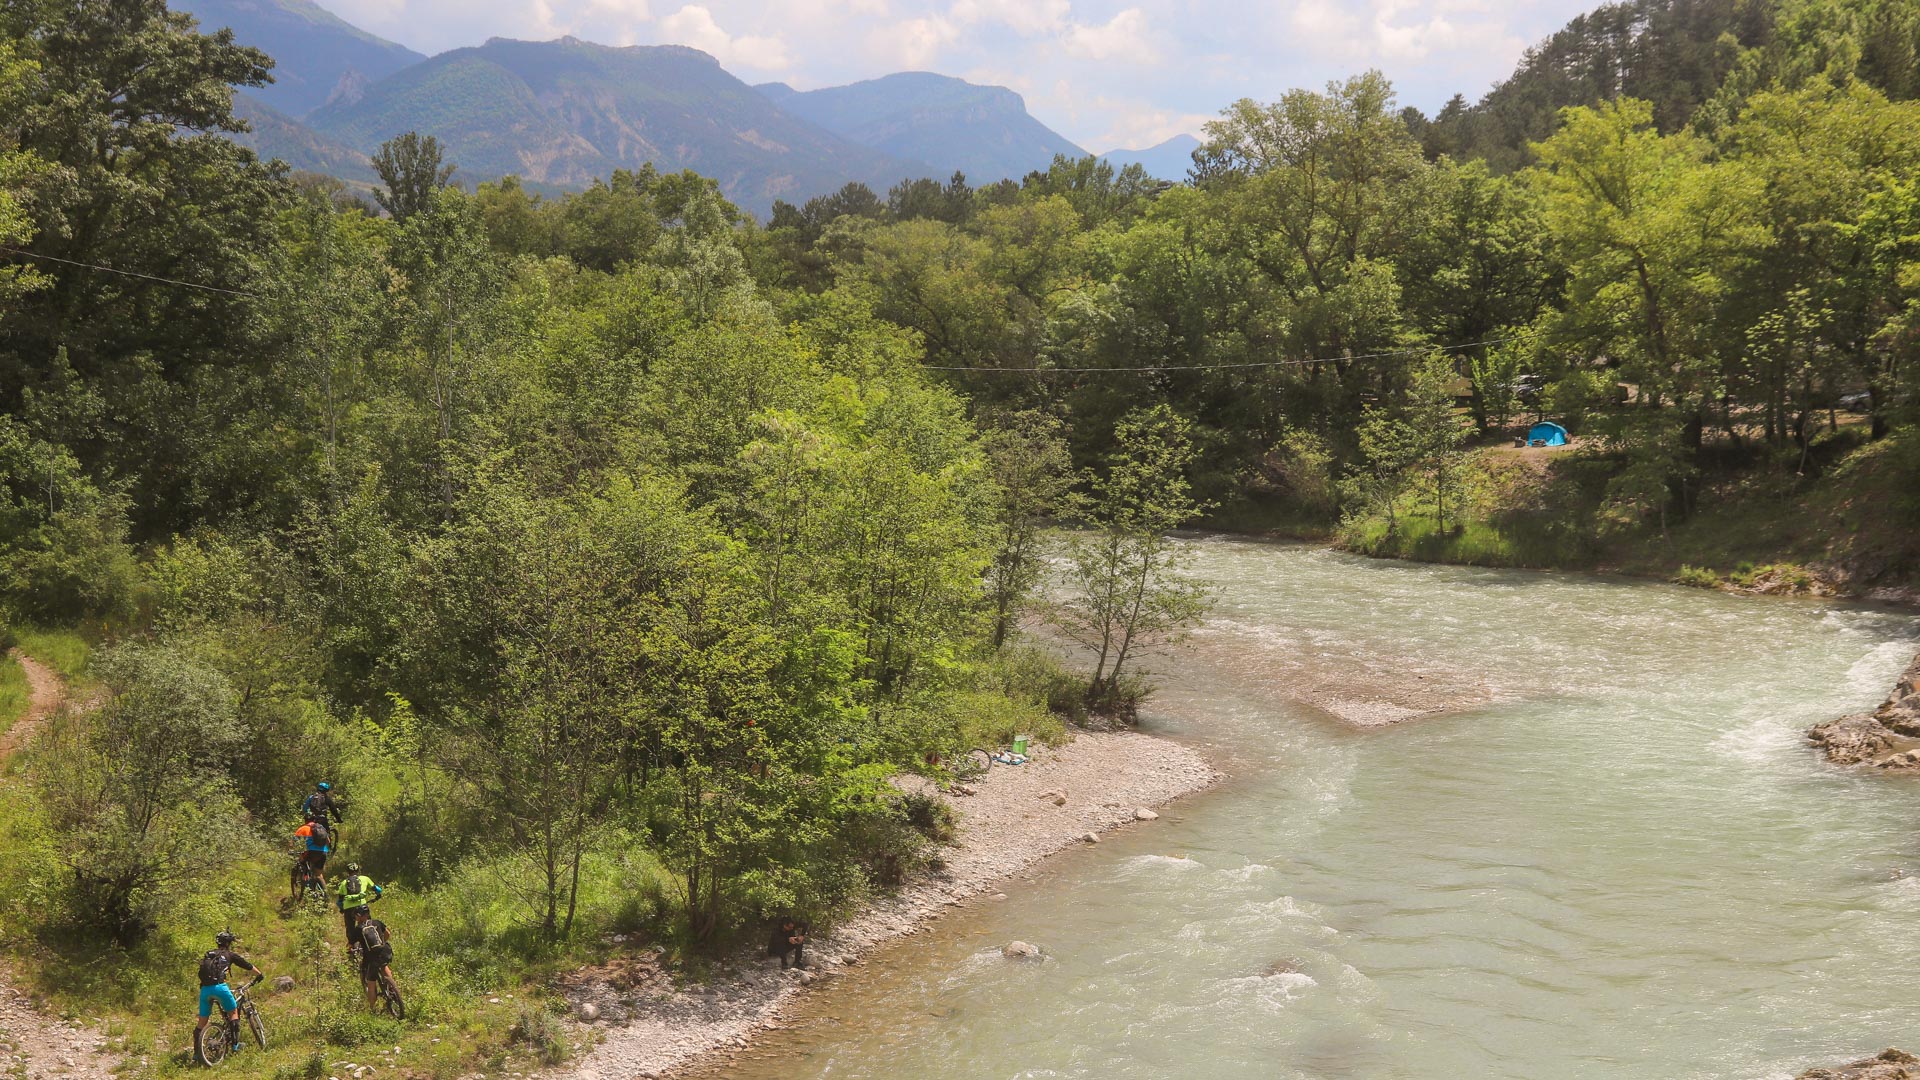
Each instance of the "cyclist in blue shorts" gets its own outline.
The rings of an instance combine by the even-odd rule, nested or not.
[[[231,1047],[237,1051],[241,1045],[238,1033],[237,1000],[227,981],[230,969],[234,966],[265,975],[231,948],[237,938],[231,932],[223,931],[216,935],[216,948],[205,953],[200,961],[199,970],[200,985],[196,1044],[209,1021],[213,1005],[218,1002],[228,1027]]]

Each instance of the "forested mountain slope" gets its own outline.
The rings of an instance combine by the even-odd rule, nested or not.
[[[1034,170],[1044,170],[1057,154],[1081,158],[1086,152],[1030,116],[1020,95],[1004,87],[975,85],[956,78],[925,72],[907,72],[837,87],[798,92],[780,83],[756,88],[787,110],[837,134],[900,159],[924,163],[943,177],[959,170],[976,186],[1008,178],[1017,179]]]
[[[279,112],[296,120],[337,96],[351,97],[361,87],[425,59],[422,54],[353,26],[311,0],[175,0],[174,8],[192,13],[206,32],[231,27],[238,43],[262,49],[275,60],[271,84],[248,92]]]
[[[775,198],[807,198],[854,180],[888,184],[913,170],[888,154],[852,143],[784,111],[727,72],[708,54],[678,46],[611,48],[568,38],[549,43],[492,39],[483,46],[447,52],[366,87],[358,100],[333,102],[310,115],[307,123],[321,133],[367,154],[396,133],[412,130],[436,136],[469,181],[516,174],[532,184],[578,189],[619,169],[650,163],[663,172],[693,169],[718,180],[724,193],[746,208],[765,213]]]
[[[1740,93],[1778,81],[1797,86],[1827,70],[1861,79],[1900,100],[1920,94],[1920,5],[1903,0],[1625,0],[1596,7],[1527,52],[1516,71],[1475,104],[1458,95],[1432,119],[1409,109],[1407,118],[1429,154],[1482,159],[1501,172],[1527,164],[1529,144],[1553,134],[1561,108],[1598,104],[1622,95],[1649,100],[1661,131],[1676,131],[1707,107],[1706,123],[1717,123],[1733,109]]]

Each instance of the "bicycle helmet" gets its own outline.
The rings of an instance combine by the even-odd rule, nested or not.
[[[356,862],[350,862],[346,868],[349,873],[356,874],[360,873],[360,865]]]
[[[216,945],[222,948],[230,947],[237,940],[236,936],[230,931],[224,930],[216,934]]]
[[[330,784],[324,781],[317,784],[317,790],[325,792],[330,790]]]

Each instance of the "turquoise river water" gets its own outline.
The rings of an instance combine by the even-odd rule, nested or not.
[[[1194,542],[1200,570],[1222,587],[1219,605],[1186,650],[1153,661],[1161,686],[1142,727],[1203,747],[1231,776],[1225,784],[1168,808],[1161,820],[1062,855],[1007,886],[1008,900],[975,904],[888,948],[800,1006],[794,1029],[773,1034],[726,1075],[744,1078],[1615,1078],[1693,1080],[1783,1077],[1901,1045],[1920,1051],[1920,783],[1844,772],[1822,763],[1801,737],[1812,722],[1875,705],[1920,646],[1911,614],[1810,602],[1743,598],[1635,581],[1372,562],[1308,547],[1207,538]],[[1045,947],[1044,964],[1005,963],[997,946],[1016,937]],[[1431,713],[1394,726],[1360,729],[1333,718]]]

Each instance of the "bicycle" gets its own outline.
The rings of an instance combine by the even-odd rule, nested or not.
[[[993,762],[993,755],[987,750],[980,748],[974,748],[954,759],[948,769],[954,789],[984,777],[991,769]]]
[[[200,1063],[208,1067],[215,1067],[223,1063],[240,1040],[239,1023],[220,1017],[218,1023],[210,1022],[205,1028],[197,1028],[195,1038],[195,1057]],[[267,1048],[267,1038],[263,1020],[257,1007],[250,997],[250,991],[264,979],[264,975],[256,975],[253,980],[234,990],[238,1014],[244,1019],[261,1051]]]
[[[404,1020],[406,1015],[404,1002],[396,983],[387,968],[383,966],[378,976],[376,988],[377,997],[383,1004],[384,1010],[395,1020]]]
[[[297,903],[304,899],[324,905],[326,898],[325,886],[318,873],[307,859],[304,851],[291,853],[294,862],[290,872],[290,882],[293,902]]]
[[[405,1020],[405,1005],[397,984],[384,964],[376,979],[376,997],[386,1012],[396,1020]],[[361,972],[365,949],[364,943],[356,940],[349,945],[349,964],[356,973]]]

